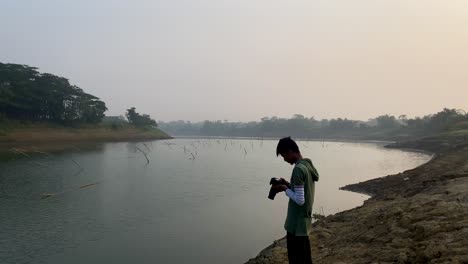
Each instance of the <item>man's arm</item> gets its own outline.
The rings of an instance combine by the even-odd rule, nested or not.
[[[294,188],[295,191],[293,191],[288,187],[290,186],[282,185],[278,185],[271,187],[277,192],[281,192],[285,191],[286,196],[287,196],[295,202],[300,206],[304,205],[305,201],[304,194],[304,186],[302,185],[295,185]]]
[[[294,187],[294,191],[290,190],[292,189],[287,189],[285,190],[285,194],[297,204],[300,206],[304,205],[305,201],[304,194],[304,185],[295,185]]]
[[[297,204],[301,206],[305,204],[304,190],[305,180],[305,175],[302,169],[301,169],[297,166],[294,167],[292,174],[291,181],[291,185],[294,186],[294,191],[289,188],[285,190],[285,194]]]

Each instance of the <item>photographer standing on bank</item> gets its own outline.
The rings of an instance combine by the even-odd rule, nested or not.
[[[309,234],[311,230],[312,212],[312,208],[314,199],[315,187],[315,182],[319,180],[319,175],[312,163],[311,159],[303,158],[295,141],[289,137],[280,139],[276,152],[277,156],[281,155],[284,159],[284,161],[294,166],[291,178],[290,183],[281,184],[272,186],[272,191],[279,192],[285,191],[286,195],[290,198],[288,205],[286,221],[284,226],[287,232],[287,240],[288,258],[290,264],[311,264],[312,262],[309,238]]]

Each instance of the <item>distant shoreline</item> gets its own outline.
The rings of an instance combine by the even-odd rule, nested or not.
[[[347,142],[351,143],[355,142],[376,143],[384,143],[389,144],[397,142],[393,140],[368,139],[362,138],[311,138],[291,137],[295,140],[302,141],[333,142]],[[274,137],[242,136],[206,136],[188,135],[180,136],[174,135],[174,138],[189,139],[235,139],[258,140],[278,140],[282,137]]]

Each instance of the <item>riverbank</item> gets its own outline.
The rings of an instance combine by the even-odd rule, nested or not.
[[[53,127],[45,125],[35,125],[26,127],[16,128],[5,130],[0,134],[0,150],[7,150],[13,148],[20,148],[26,150],[39,150],[44,151],[65,149],[70,146],[74,146],[80,144],[88,144],[104,142],[133,141],[145,141],[173,138],[161,130],[155,128],[147,129],[132,127],[130,126],[115,128],[101,126],[77,128],[57,127]]]
[[[397,174],[346,186],[341,189],[345,190],[372,195],[362,206],[327,217],[314,223],[313,232],[310,237],[314,263],[468,263],[468,142],[463,138],[427,138],[422,140],[399,143],[388,145],[394,148],[416,149],[435,153],[434,158],[429,162],[417,168]],[[248,261],[249,264],[266,263],[287,263],[286,241],[283,237],[265,249],[255,258]]]

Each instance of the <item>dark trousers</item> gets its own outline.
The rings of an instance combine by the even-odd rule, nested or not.
[[[312,264],[311,250],[310,245],[309,236],[296,236],[288,232],[287,235],[287,245],[289,264]]]

